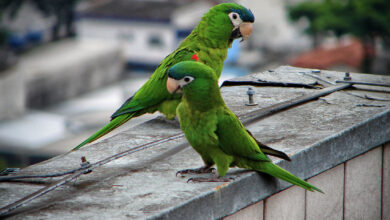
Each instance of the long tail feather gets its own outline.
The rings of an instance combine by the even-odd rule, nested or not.
[[[297,177],[289,172],[278,166],[272,163],[262,163],[262,164],[259,170],[260,171],[268,174],[281,179],[288,182],[301,187],[307,190],[312,191],[316,190],[317,191],[323,193],[323,191],[316,187]]]
[[[240,158],[238,158],[237,162],[237,166],[243,168],[255,170],[261,172],[266,173],[272,176],[283,180],[293,184],[301,187],[307,190],[312,191],[316,190],[317,191],[323,193],[323,191],[316,187],[297,177],[291,173],[276,165],[270,162],[265,162],[251,161],[246,159]]]
[[[132,114],[121,115],[113,119],[106,125],[94,134],[85,140],[77,146],[71,150],[74,151],[79,149],[85,145],[94,141],[98,139],[106,134],[110,132],[114,129],[118,127],[126,122],[132,118],[135,114],[136,113]]]

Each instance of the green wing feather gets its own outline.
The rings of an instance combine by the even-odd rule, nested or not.
[[[187,48],[183,48],[175,51],[164,59],[149,80],[137,91],[135,95],[128,99],[112,116],[111,122],[106,125],[73,149],[73,151],[79,149],[85,145],[103,136],[126,122],[132,118],[149,112],[151,113],[157,110],[164,110],[169,108],[161,108],[160,105],[165,101],[170,102],[174,101],[177,106],[178,102],[171,99],[178,99],[180,96],[171,96],[166,88],[167,71],[172,65],[185,60],[191,60],[192,56],[195,52]],[[175,105],[171,110],[175,111]]]
[[[218,124],[216,132],[219,138],[219,146],[226,154],[231,155],[238,156],[252,160],[257,161],[270,162],[271,160],[261,151],[256,142],[248,133],[245,128],[242,124],[238,119],[234,113],[233,113],[225,107],[224,107],[222,111],[218,116]]]
[[[273,156],[289,161],[291,161],[288,155],[283,152],[279,151],[268,146],[263,144],[254,138],[251,132],[245,128],[239,120],[236,115],[235,115],[229,110],[225,110],[220,118],[219,124],[219,128],[222,129],[218,132],[220,136],[222,130],[229,132],[236,130],[240,130],[245,129],[246,133],[251,137],[249,137],[242,132],[242,139],[249,141],[253,143],[251,139],[255,141],[258,147],[253,147],[246,152],[240,152],[242,153],[246,153],[250,154],[251,152],[255,152],[256,158],[261,157],[265,162],[265,158],[262,156],[256,155],[261,153]],[[224,151],[229,152],[232,154],[233,152],[231,148],[237,151],[243,151],[243,149],[238,149],[230,144],[222,147]],[[236,140],[229,140],[228,143],[232,143]],[[227,135],[226,139],[234,136]],[[260,148],[260,153],[258,153],[258,148]],[[253,144],[249,146],[254,146]]]
[[[317,191],[322,192],[320,189],[295,176],[282,168],[272,163],[272,162],[260,149],[260,147],[257,142],[241,123],[234,113],[233,113],[224,106],[222,112],[218,117],[218,124],[216,133],[218,134],[219,146],[226,154],[235,156],[235,164],[239,167],[256,170],[262,172],[263,172],[286,181],[310,191],[316,190]]]
[[[183,87],[183,96],[182,101],[177,109],[181,127],[188,141],[201,156],[207,166],[216,165],[219,176],[224,176],[229,168],[234,166],[263,172],[311,191],[315,190],[321,192],[321,190],[272,163],[272,161],[262,152],[261,147],[272,154],[275,150],[264,145],[254,139],[250,132],[246,130],[235,114],[228,109],[223,99],[217,83],[217,79],[210,74],[210,68],[203,64],[198,62],[183,62],[170,69],[170,75],[184,78],[185,74],[189,74],[195,79]],[[289,159],[287,155],[284,156]]]
[[[134,117],[140,116],[145,113],[151,113],[157,110],[161,112],[168,118],[174,117],[176,107],[180,100],[181,95],[170,95],[166,88],[167,70],[175,64],[182,61],[191,60],[195,52],[199,57],[199,61],[213,68],[218,77],[220,76],[225,58],[227,54],[227,50],[231,45],[232,24],[227,16],[224,16],[227,10],[232,9],[247,11],[245,8],[237,4],[226,4],[215,5],[209,12],[204,15],[198,25],[185,40],[184,39],[179,48],[165,58],[149,80],[137,91],[135,95],[128,99],[112,116],[112,121],[72,150],[78,149],[90,142],[97,139],[107,133]]]
[[[128,99],[112,116],[113,119],[121,115],[135,112],[149,108],[146,112],[153,112],[157,110],[158,105],[165,100],[172,99],[172,95],[170,95],[166,88],[167,72],[170,67],[179,62],[184,61],[191,60],[193,55],[196,52],[187,48],[183,48],[176,51],[171,54],[164,59],[160,64],[150,79],[137,91],[135,95]]]
[[[291,161],[291,159],[288,155],[283,152],[272,148],[262,143],[256,139],[255,138],[249,130],[246,130],[251,137],[255,140],[260,149],[264,154],[273,156],[289,161]]]

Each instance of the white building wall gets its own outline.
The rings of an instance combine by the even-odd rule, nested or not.
[[[294,24],[289,21],[287,11],[287,4],[291,2],[284,0],[264,0],[260,1],[246,0],[237,0],[238,3],[244,6],[252,11],[255,17],[254,29],[250,40],[254,47],[270,49],[276,51],[301,51],[310,48],[311,44],[311,40],[308,36],[303,34],[302,31],[305,25]]]
[[[176,46],[176,30],[168,24],[161,23],[141,22],[135,22],[123,20],[87,19],[81,19],[76,25],[79,37],[83,39],[96,38],[118,43],[124,50],[125,59],[129,62],[137,62],[149,64],[156,64],[160,63],[162,59],[174,50]],[[152,37],[159,39],[163,43],[160,45],[154,45],[150,43]]]

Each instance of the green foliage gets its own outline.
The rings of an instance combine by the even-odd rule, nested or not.
[[[322,12],[321,7],[319,7],[319,3],[317,2],[304,2],[298,5],[288,7],[288,14],[291,20],[296,21],[300,20],[301,18],[305,18],[309,21],[309,25],[305,31],[309,34],[311,35],[316,33],[320,31],[320,30],[316,23],[316,19],[321,16]]]
[[[390,36],[390,0],[321,0],[323,1],[307,2],[303,2],[297,5],[288,7],[288,12],[289,16],[292,21],[297,21],[304,17],[308,20],[309,24],[305,31],[316,39],[319,34],[325,34],[328,32],[332,32],[338,37],[343,35],[350,34],[360,39],[364,43],[365,56],[362,62],[361,71],[366,72],[371,72],[373,62],[375,54],[372,50],[375,50],[375,39],[378,38],[382,39],[386,48],[389,48]]]
[[[353,12],[352,17],[353,18],[350,23],[351,29],[351,33],[358,37],[362,37],[366,35],[379,36],[385,37],[386,36],[390,36],[390,1],[386,0],[351,0],[349,5],[349,9]]]
[[[7,40],[8,34],[8,32],[6,28],[1,25],[2,18],[3,14],[3,8],[1,6],[3,3],[3,1],[0,1],[0,49],[5,45]]]
[[[8,165],[5,159],[1,157],[0,158],[0,171],[8,167]]]
[[[288,7],[289,18],[294,21],[297,21],[302,18],[306,18],[309,22],[309,26],[306,30],[307,33],[312,35],[329,31],[333,32],[337,36],[341,36],[345,34],[351,34],[359,38],[363,38],[367,36],[376,37],[390,37],[390,1],[386,0],[322,0],[324,1],[308,2],[304,2],[297,5]]]
[[[4,45],[6,44],[9,33],[8,32],[5,28],[1,27],[0,28],[0,48]]]

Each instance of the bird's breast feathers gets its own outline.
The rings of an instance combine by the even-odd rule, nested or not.
[[[187,139],[191,145],[195,148],[203,147],[206,145],[218,145],[217,137],[215,133],[217,126],[217,119],[215,110],[207,111],[208,112],[193,111],[189,112],[185,111],[182,106],[178,110],[179,119],[180,121],[180,125],[185,134]]]

